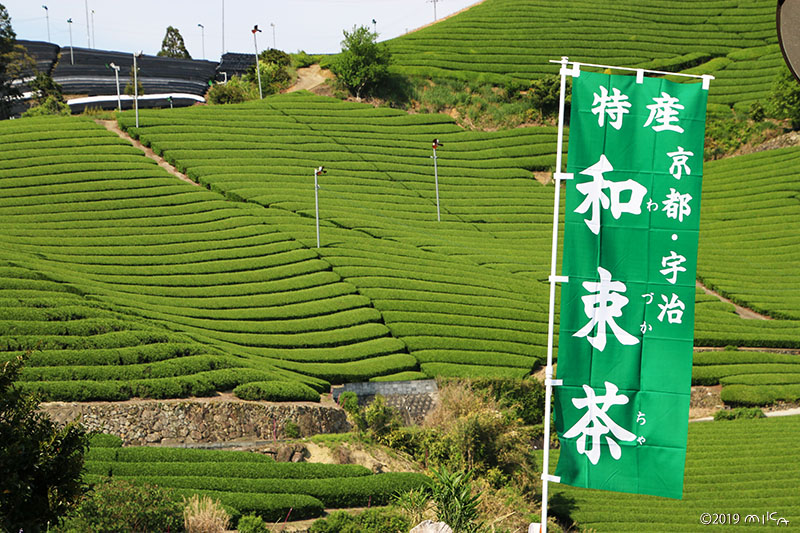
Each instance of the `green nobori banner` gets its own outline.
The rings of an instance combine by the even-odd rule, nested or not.
[[[563,264],[562,273],[570,280],[562,285],[558,372],[562,385],[555,388],[555,420],[561,448],[556,474],[562,483],[583,487],[681,498],[686,448],[692,360],[696,268],[707,91],[698,83],[676,83],[660,79],[581,72],[573,81],[567,172],[575,176],[567,181]]]

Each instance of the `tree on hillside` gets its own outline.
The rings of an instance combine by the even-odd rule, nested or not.
[[[124,88],[124,94],[130,96],[134,96],[135,91],[139,97],[145,94],[145,93],[141,78],[141,68],[137,67],[136,80],[134,80],[134,68],[131,68],[128,82]],[[134,81],[136,82],[137,91],[134,90]]]
[[[23,530],[27,533],[43,532],[48,523],[54,525],[81,497],[81,475],[88,438],[82,427],[72,422],[59,429],[48,417],[38,411],[38,400],[31,395],[23,393],[13,383],[19,375],[25,358],[19,356],[0,365],[0,473],[0,531],[15,531]]]
[[[11,25],[11,20],[5,7],[0,3],[0,120],[10,117],[11,105],[14,99],[21,97],[21,92],[14,82],[21,79],[23,73],[34,70],[35,64],[22,46],[16,43],[16,35]]]
[[[786,118],[790,119],[792,128],[796,130],[800,128],[800,84],[785,64],[781,72],[773,83],[770,104],[772,115],[778,118]]]
[[[159,56],[177,58],[192,59],[185,46],[184,40],[177,28],[168,25],[165,36],[162,42],[162,49],[156,54]]]
[[[47,115],[70,115],[71,111],[64,99],[61,85],[54,81],[51,76],[43,72],[37,72],[35,77],[28,84],[32,93],[31,97],[32,105],[22,116],[25,117]]]
[[[259,62],[260,76],[263,94],[267,95],[276,93],[289,86],[291,82],[291,77],[287,70],[291,62],[291,57],[283,51],[275,49],[263,50],[259,55]],[[249,65],[244,76],[244,79],[254,84],[257,89],[258,77],[255,71],[255,63]]]
[[[388,66],[391,60],[391,55],[386,47],[376,42],[377,34],[370,31],[367,27],[363,26],[357,28],[354,26],[352,32],[343,31],[345,39],[341,42],[342,52],[334,59],[331,69],[337,76],[339,80],[357,99],[361,98],[362,93],[369,92],[388,76]]]

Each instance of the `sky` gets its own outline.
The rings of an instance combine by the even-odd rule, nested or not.
[[[477,0],[405,0],[108,0],[0,0],[7,10],[18,39],[47,41],[49,20],[50,41],[66,48],[70,43],[70,29],[66,19],[72,18],[72,46],[118,51],[141,51],[154,56],[160,49],[167,26],[177,27],[192,58],[216,60],[221,57],[223,37],[226,51],[250,53],[255,49],[252,30],[254,23],[263,31],[256,36],[259,50],[274,47],[290,53],[303,50],[310,54],[340,52],[343,30],[363,25],[377,31],[380,41],[399,36],[434,21],[434,6],[439,19],[476,3]]]

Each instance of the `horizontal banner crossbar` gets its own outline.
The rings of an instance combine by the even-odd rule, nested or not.
[[[671,72],[652,70],[647,69],[623,67],[577,62],[568,61],[566,64],[573,64],[573,68],[574,70],[576,65],[606,69],[621,70],[635,72],[640,72],[652,74],[677,76],[709,80],[715,79],[715,77],[707,74],[701,75]],[[562,60],[549,60],[550,63],[565,64]]]

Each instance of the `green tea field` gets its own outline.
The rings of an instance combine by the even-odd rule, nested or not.
[[[746,111],[752,102],[767,98],[773,78],[783,63],[775,31],[775,2],[764,0],[742,2],[735,0],[696,1],[682,0],[635,2],[629,0],[600,5],[590,1],[575,1],[566,6],[544,0],[486,0],[458,16],[424,29],[390,41],[389,46],[395,58],[394,71],[402,74],[438,78],[454,78],[478,85],[488,83],[503,85],[513,79],[526,81],[557,72],[557,66],[548,63],[567,55],[574,61],[676,72],[712,74],[716,77],[709,99],[710,112],[728,113],[730,108]]]

